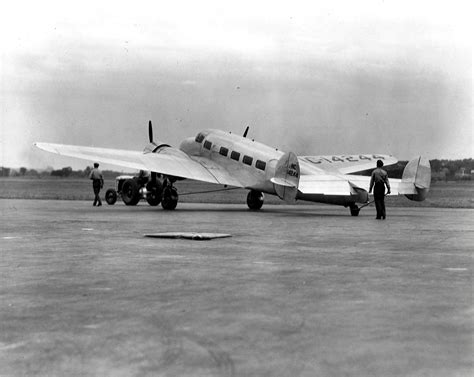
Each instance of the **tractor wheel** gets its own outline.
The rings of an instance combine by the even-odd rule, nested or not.
[[[127,205],[135,205],[139,203],[140,197],[139,188],[137,183],[136,180],[132,179],[128,179],[123,183],[122,190],[122,198],[123,202]]]
[[[117,199],[117,193],[115,189],[108,189],[105,194],[105,198],[106,202],[110,205],[114,205],[116,203]]]

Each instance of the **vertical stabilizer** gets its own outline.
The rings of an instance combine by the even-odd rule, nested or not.
[[[415,201],[424,201],[429,191],[431,180],[431,169],[429,160],[421,156],[409,161],[403,172],[401,183],[399,187],[399,194],[405,194],[408,199]]]
[[[299,184],[300,174],[300,170],[298,158],[293,152],[287,152],[278,161],[276,167],[275,176],[270,181],[274,184],[275,190],[280,199],[284,200],[289,203],[295,202]]]

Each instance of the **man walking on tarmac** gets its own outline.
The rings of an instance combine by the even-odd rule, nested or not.
[[[104,181],[103,179],[102,172],[97,168],[99,168],[99,164],[98,163],[94,163],[94,167],[91,172],[89,176],[89,177],[93,182],[93,188],[95,196],[93,204],[93,206],[102,206],[101,200],[99,195],[101,188],[103,188]]]
[[[378,159],[377,164],[377,168],[372,172],[370,184],[369,193],[371,193],[374,187],[374,198],[376,209],[376,219],[386,219],[386,213],[384,200],[385,194],[385,185],[387,188],[387,195],[390,194],[390,186],[387,172],[382,169],[383,165],[383,161]]]

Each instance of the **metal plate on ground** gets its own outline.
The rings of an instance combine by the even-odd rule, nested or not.
[[[222,238],[233,237],[229,234],[215,233],[205,233],[183,232],[167,232],[163,233],[146,234],[143,236],[148,237],[155,238],[176,239],[180,239],[201,240],[210,240],[218,238]]]

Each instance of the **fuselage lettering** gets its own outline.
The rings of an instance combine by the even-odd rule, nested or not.
[[[296,163],[291,163],[288,167],[287,171],[287,175],[298,178],[299,174],[298,173],[298,167]]]
[[[298,174],[297,170],[291,169],[291,168],[287,170],[287,175],[298,178],[299,174]]]
[[[316,158],[310,156],[303,158],[307,161],[313,164],[332,163],[356,162],[365,161],[371,161],[379,159],[384,160],[387,158],[383,155],[379,155],[373,154],[375,155],[348,155],[350,156],[342,155],[336,155]]]

